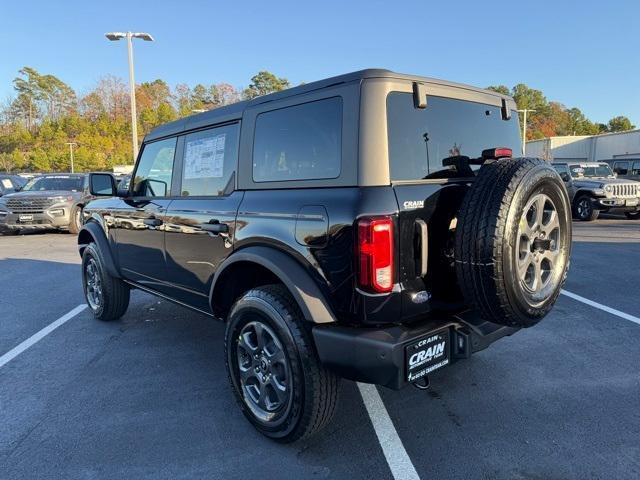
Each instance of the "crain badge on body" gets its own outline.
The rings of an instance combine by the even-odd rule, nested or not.
[[[403,204],[403,208],[406,209],[410,209],[423,208],[424,204],[424,200],[408,200],[410,201],[405,201]]]

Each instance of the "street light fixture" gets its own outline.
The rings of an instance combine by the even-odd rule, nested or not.
[[[536,112],[536,110],[534,109],[518,109],[517,112],[522,112],[523,114],[523,122],[522,149],[522,155],[526,157],[526,142],[527,120],[527,116],[528,112]]]
[[[70,151],[70,167],[71,173],[74,173],[74,161],[73,150],[74,146],[77,146],[77,143],[73,142],[65,142],[65,145],[69,145]]]
[[[134,163],[137,157],[138,151],[137,123],[137,119],[135,93],[135,86],[133,60],[132,38],[139,38],[145,41],[154,41],[153,37],[148,33],[140,32],[110,32],[105,34],[106,38],[112,41],[117,41],[122,39],[126,39],[127,43],[129,70],[130,96],[132,131],[133,156]]]

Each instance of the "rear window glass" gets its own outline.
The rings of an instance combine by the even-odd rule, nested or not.
[[[414,108],[413,94],[409,93],[393,92],[387,96],[387,110],[390,174],[392,180],[415,180],[433,177],[437,179],[445,168],[442,164],[443,159],[451,156],[462,155],[472,158],[479,158],[483,150],[498,147],[511,148],[516,155],[521,151],[521,143],[517,113],[513,112],[510,120],[501,120],[501,107],[455,99],[429,96],[426,109]]]
[[[342,99],[338,97],[322,100],[263,113],[257,116],[255,130],[253,157],[253,178],[255,182],[326,179],[339,177],[341,164]]]

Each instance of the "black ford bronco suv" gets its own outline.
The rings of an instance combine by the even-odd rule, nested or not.
[[[261,433],[285,443],[313,434],[328,422],[335,410],[339,377],[397,389],[412,383],[426,388],[430,372],[467,357],[523,327],[533,326],[551,310],[566,277],[571,247],[571,206],[561,178],[551,165],[533,158],[511,158],[522,147],[513,99],[473,87],[382,70],[366,70],[307,84],[183,119],[157,128],[145,138],[128,192],[118,192],[110,174],[91,174],[91,194],[108,198],[95,199],[84,208],[84,225],[78,237],[86,299],[96,319],[115,320],[126,312],[131,288],[139,288],[226,322],[226,363],[230,384],[246,417]]]

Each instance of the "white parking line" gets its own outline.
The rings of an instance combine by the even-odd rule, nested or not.
[[[87,308],[87,305],[83,304],[79,305],[69,312],[53,322],[15,347],[11,350],[0,357],[0,367],[1,367],[35,344],[50,333],[80,313]]]
[[[569,297],[575,300],[601,310],[619,317],[630,321],[640,325],[640,318],[634,316],[601,304],[571,292],[565,290],[561,290],[561,294]]]
[[[393,476],[397,480],[419,480],[419,477],[412,462],[408,455],[379,394],[375,385],[359,383],[357,384],[382,449]]]

